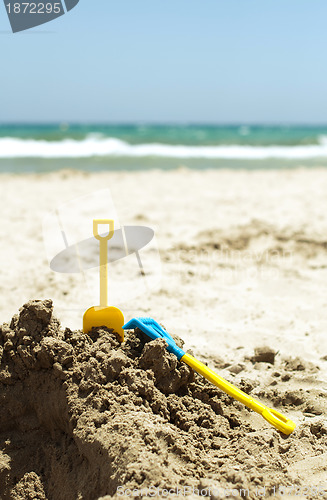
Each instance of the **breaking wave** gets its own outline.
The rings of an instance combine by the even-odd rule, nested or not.
[[[52,141],[6,137],[0,138],[0,158],[77,158],[100,157],[127,157],[136,158],[147,157],[178,158],[183,159],[194,158],[217,159],[262,160],[273,158],[294,160],[321,158],[327,158],[327,136],[321,136],[317,144],[296,145],[292,146],[278,145],[261,146],[247,145],[228,145],[198,146],[163,144],[159,143],[131,144],[116,138],[94,135],[89,135],[83,140],[66,139],[59,141]]]

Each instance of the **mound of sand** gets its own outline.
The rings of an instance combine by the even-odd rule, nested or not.
[[[164,340],[151,341],[139,331],[129,332],[123,345],[109,329],[97,328],[89,334],[62,328],[54,317],[51,299],[26,303],[11,322],[0,327],[0,498],[5,499],[96,499],[103,495],[117,496],[127,489],[158,488],[176,489],[185,487],[205,490],[216,489],[211,497],[216,498],[228,489],[248,489],[250,495],[255,495],[256,488],[265,488],[266,498],[273,494],[273,488],[288,487],[321,486],[326,477],[327,427],[321,415],[326,411],[326,393],[315,384],[317,368],[299,359],[276,360],[273,352],[266,358],[262,349],[236,367],[230,367],[230,377],[236,376],[240,387],[286,414],[298,416],[297,430],[289,437],[282,435],[259,417],[204,380],[166,351]],[[312,381],[312,389],[303,390],[300,380]],[[308,490],[306,498],[314,498],[314,491]],[[262,373],[269,373],[269,385]],[[306,417],[298,418],[304,412]]]

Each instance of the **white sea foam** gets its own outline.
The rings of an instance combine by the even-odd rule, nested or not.
[[[327,158],[327,136],[320,136],[318,144],[288,146],[276,145],[265,146],[235,145],[199,146],[175,145],[154,143],[133,145],[115,138],[108,138],[97,135],[91,135],[81,141],[70,139],[59,141],[52,141],[12,138],[13,137],[0,138],[0,158],[78,158],[101,157],[154,157],[186,159],[191,158],[218,159],[261,160],[273,158],[295,160],[322,158]]]

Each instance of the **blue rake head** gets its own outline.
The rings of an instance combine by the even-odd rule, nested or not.
[[[124,330],[128,330],[138,328],[152,339],[162,338],[166,341],[167,345],[167,350],[172,353],[176,355],[179,360],[185,355],[184,351],[176,345],[176,343],[169,333],[157,322],[153,319],[148,317],[143,318],[139,317],[138,318],[134,318],[129,321],[122,327]]]

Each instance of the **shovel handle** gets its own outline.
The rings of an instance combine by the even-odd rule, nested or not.
[[[114,234],[114,220],[108,219],[93,219],[93,233],[95,238],[100,241],[100,307],[108,307],[108,255],[107,250],[108,240],[112,238]],[[109,225],[109,231],[107,235],[103,236],[99,235],[99,224],[104,225]]]
[[[287,435],[291,434],[295,428],[295,423],[280,413],[273,409],[270,409],[258,401],[252,398],[247,394],[239,389],[235,386],[227,381],[205,365],[189,354],[185,353],[181,360],[213,384],[232,397],[258,413],[272,425],[280,431]]]

